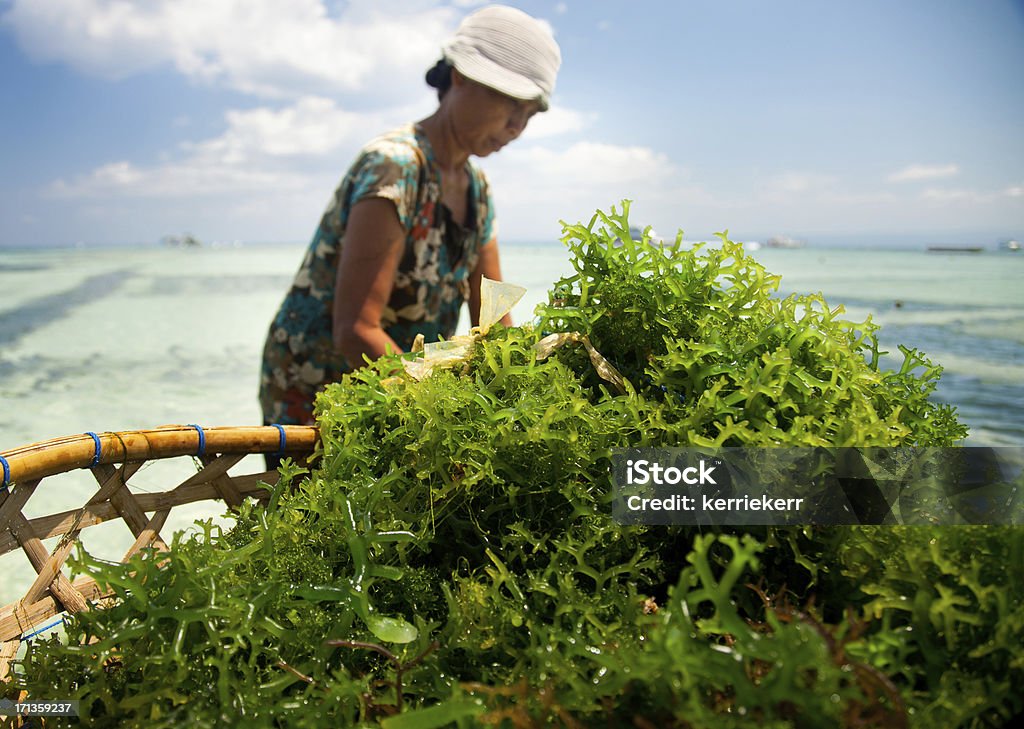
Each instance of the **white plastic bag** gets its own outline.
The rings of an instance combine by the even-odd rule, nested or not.
[[[469,335],[456,336],[449,340],[423,344],[424,357],[420,359],[403,360],[403,366],[406,372],[416,380],[421,380],[430,375],[434,368],[451,366],[467,360],[477,339],[487,333],[492,326],[508,313],[526,292],[526,288],[513,284],[495,281],[482,276],[480,291],[481,302],[479,326],[472,329]]]

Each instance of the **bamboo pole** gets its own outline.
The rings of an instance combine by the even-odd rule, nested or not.
[[[111,464],[187,455],[199,455],[199,433],[193,426],[172,425],[146,430],[97,433],[100,443],[100,464]],[[9,463],[11,483],[49,476],[70,470],[89,467],[93,462],[96,450],[95,442],[89,434],[82,434],[35,443],[0,453]],[[280,445],[280,431],[275,426],[204,427],[205,452],[223,454],[275,453]],[[285,455],[293,455],[312,452],[318,439],[318,430],[313,426],[289,426],[282,426],[285,434]]]

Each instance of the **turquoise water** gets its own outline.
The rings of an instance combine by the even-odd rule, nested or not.
[[[213,249],[0,250],[0,450],[70,434],[155,427],[171,423],[196,423],[206,426],[255,424],[261,420],[255,398],[259,356],[266,328],[300,260],[304,245]],[[881,344],[895,353],[898,342],[921,349],[946,370],[935,398],[955,405],[971,429],[970,444],[1024,446],[1024,254],[941,255],[909,250],[804,249],[760,250],[752,254],[771,271],[782,275],[782,293],[822,291],[831,305],[844,304],[849,319],[861,320],[870,315],[882,325]],[[528,293],[512,313],[517,322],[528,321],[552,282],[572,269],[562,246],[505,245],[503,255],[504,279],[527,287]],[[88,472],[81,471],[46,480],[27,508],[32,516],[81,505],[95,487]],[[109,524],[86,531],[85,543],[95,552],[116,557],[133,541],[124,524]],[[140,473],[139,485],[165,488],[190,473],[188,463],[151,465]],[[199,505],[175,510],[165,533],[221,511],[220,507]],[[18,596],[26,588],[29,575],[6,569],[16,556],[3,559],[7,578],[0,590],[0,605]]]

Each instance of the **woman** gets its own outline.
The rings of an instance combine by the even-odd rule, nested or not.
[[[488,182],[481,170],[469,161],[470,156],[486,157],[520,136],[533,114],[546,109],[561,59],[559,48],[545,26],[520,10],[492,5],[467,16],[443,50],[443,59],[427,73],[427,82],[438,90],[439,108],[428,118],[383,135],[365,146],[340,184],[321,221],[293,283],[270,328],[264,351],[260,395],[265,423],[312,424],[314,395],[343,374],[386,353],[407,351],[418,333],[428,342],[453,336],[462,304],[468,300],[472,325],[478,324],[480,277],[501,280],[495,222]]]

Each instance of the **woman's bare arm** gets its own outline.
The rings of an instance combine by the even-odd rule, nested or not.
[[[399,221],[395,205],[390,200],[371,198],[356,203],[350,212],[338,267],[333,308],[333,337],[336,348],[354,369],[364,365],[364,357],[374,360],[388,352],[402,351],[381,326],[381,317],[392,292],[396,273],[402,255],[405,233]]]

